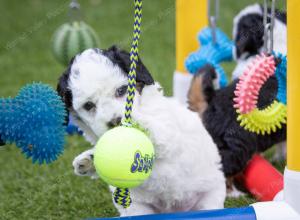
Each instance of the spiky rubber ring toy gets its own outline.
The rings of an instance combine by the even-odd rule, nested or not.
[[[234,102],[235,102],[234,107],[238,109],[240,113],[245,114],[250,112],[256,108],[257,103],[260,89],[270,76],[274,75],[275,67],[275,62],[273,56],[268,56],[264,55],[257,56],[255,60],[251,63],[242,75],[240,76],[239,81],[236,87]]]
[[[282,124],[286,124],[286,121],[287,109],[285,105],[275,100],[271,105],[262,110],[260,110],[256,108],[254,110],[247,114],[241,114],[239,115],[237,120],[240,121],[240,125],[244,127],[245,129],[255,133],[265,135],[265,134],[269,134],[272,132],[276,132],[277,130],[282,128]]]
[[[264,109],[260,111],[257,107],[257,103],[260,90],[265,82],[272,76],[275,74],[275,60],[273,55],[269,56],[263,54],[258,56],[248,67],[241,77],[239,82],[236,87],[234,102],[235,102],[234,107],[236,108],[239,115],[237,120],[240,121],[240,125],[249,131],[264,135],[265,133],[269,134],[272,132],[276,132],[277,129],[282,127],[282,124],[286,124],[286,116],[287,110],[285,104],[274,100],[272,104]],[[283,83],[280,81],[279,85]]]

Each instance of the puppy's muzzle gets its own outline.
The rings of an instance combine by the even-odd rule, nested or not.
[[[110,121],[107,123],[108,128],[113,128],[119,125],[120,125],[122,118],[121,117],[118,117],[114,118]]]

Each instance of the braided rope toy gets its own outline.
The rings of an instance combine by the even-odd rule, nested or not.
[[[282,129],[282,124],[286,123],[287,110],[285,104],[274,100],[272,104],[261,111],[257,107],[258,96],[261,88],[268,79],[275,74],[275,61],[273,55],[269,56],[262,54],[255,59],[248,67],[240,78],[240,80],[236,87],[234,102],[235,102],[234,107],[236,108],[239,115],[237,119],[242,127],[249,131],[264,135],[272,132],[276,132],[277,128]],[[282,77],[277,77],[280,87],[277,97],[282,97],[286,91],[283,91],[286,80],[282,80],[285,75],[284,70],[286,71],[286,59],[282,59],[283,61],[276,69],[277,74]],[[282,58],[284,56],[280,55],[278,56]]]
[[[134,24],[134,26],[133,39],[130,54],[130,59],[131,63],[130,70],[128,77],[128,87],[125,110],[125,119],[123,122],[124,125],[129,126],[132,124],[132,120],[131,116],[136,87],[136,68],[138,61],[138,47],[140,36],[141,29],[142,11],[142,0],[135,0]],[[128,188],[122,189],[124,188],[117,188],[114,194],[114,200],[117,204],[121,205],[125,208],[129,207],[132,201],[130,195],[129,189]]]
[[[131,197],[130,196],[130,192],[128,188],[123,189],[119,188],[116,188],[116,189],[113,194],[113,199],[115,203],[121,205],[125,208],[127,208],[131,205],[132,201]]]
[[[141,29],[142,11],[142,0],[135,0],[134,28],[132,45],[130,53],[130,62],[131,60],[130,70],[128,76],[128,82],[127,95],[124,116],[121,126],[114,128],[106,132],[98,141],[94,155],[94,163],[98,174],[104,181],[117,188],[116,189],[113,194],[113,199],[115,203],[120,205],[124,208],[128,208],[132,202],[129,189],[141,185],[150,175],[152,170],[154,159],[154,147],[147,135],[132,121],[132,113],[136,87],[136,69],[139,58],[138,53],[138,47]]]
[[[138,47],[140,36],[141,31],[142,11],[142,0],[135,0],[135,7],[134,24],[133,39],[130,54],[130,60],[131,62],[130,69],[128,77],[128,92],[126,101],[125,112],[125,118],[124,122],[126,126],[126,124],[132,125],[132,120],[131,116],[133,104],[136,88],[136,67],[139,59],[138,54]]]
[[[219,63],[232,60],[232,51],[233,43],[220,29],[216,28],[216,43],[213,42],[213,40],[211,28],[205,28],[199,33],[198,38],[201,48],[197,51],[189,55],[185,62],[185,66],[190,73],[194,74],[202,67],[207,64],[211,64],[216,69],[219,76],[219,81],[220,87],[226,87],[227,83],[226,73],[219,64]]]

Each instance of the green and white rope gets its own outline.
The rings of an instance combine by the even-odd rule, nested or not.
[[[130,58],[131,64],[129,73],[128,78],[128,83],[127,96],[126,100],[124,120],[122,122],[122,126],[132,126],[132,117],[131,117],[136,88],[136,69],[139,58],[138,55],[138,47],[140,36],[141,31],[142,11],[142,0],[134,0],[135,7],[134,16],[134,24],[133,39],[130,54]],[[117,188],[113,195],[115,203],[119,204],[125,208],[129,207],[132,201],[130,197],[130,193],[128,188]]]

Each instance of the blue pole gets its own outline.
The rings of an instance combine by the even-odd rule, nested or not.
[[[218,210],[204,211],[185,212],[173,213],[163,214],[147,215],[141,216],[123,217],[109,218],[105,218],[89,219],[92,220],[127,220],[199,220],[253,220],[257,220],[256,217],[253,207],[246,207],[242,208],[234,208]]]

